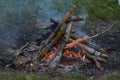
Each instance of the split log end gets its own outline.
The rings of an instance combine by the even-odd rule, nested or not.
[[[77,8],[76,5],[71,6],[75,9]]]
[[[104,58],[107,58],[110,57],[106,54],[101,53],[100,56]]]

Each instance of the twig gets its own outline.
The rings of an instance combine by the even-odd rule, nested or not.
[[[14,51],[16,52],[13,53],[16,57],[20,55],[23,49],[27,47],[29,44],[29,42],[27,42],[27,43],[20,48],[20,49]]]
[[[90,39],[100,36],[102,34],[103,34],[112,28],[115,24],[120,23],[120,21],[118,21],[114,22],[111,26],[110,24],[110,27],[101,32],[94,35],[90,37]]]

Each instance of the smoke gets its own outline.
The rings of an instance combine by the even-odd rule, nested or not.
[[[69,8],[70,6],[71,8],[72,4],[71,0],[42,0],[42,2],[39,2],[37,3],[38,7],[42,9],[39,13],[43,15],[38,17],[40,18],[37,18],[37,21],[40,22],[49,22],[49,18],[51,18],[51,17],[57,20],[60,20],[65,14],[65,13]],[[41,18],[42,16],[42,20]]]
[[[81,9],[82,13],[78,16],[81,17],[85,20],[79,22],[75,24],[75,29],[77,34],[81,37],[86,36],[84,35],[88,35],[85,33],[85,30],[84,25],[88,16],[88,14],[86,9],[83,5],[83,8]]]
[[[4,46],[2,45],[8,46],[12,46],[16,47],[21,41],[28,41],[29,38],[33,35],[35,31],[34,32],[34,27],[36,23],[40,24],[44,23],[48,23],[50,17],[54,18],[56,20],[60,20],[65,14],[73,4],[73,1],[71,0],[0,0],[0,46]],[[79,36],[80,34],[85,35],[85,33],[81,31],[83,31],[84,30],[80,27],[84,25],[85,21],[78,23],[75,28]],[[88,17],[85,7],[81,7],[83,8],[80,8],[81,13],[78,15],[77,13],[77,16],[79,16],[85,19],[86,19],[87,15]]]

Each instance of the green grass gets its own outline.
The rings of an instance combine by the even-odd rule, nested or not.
[[[120,72],[114,72],[110,74],[106,74],[99,76],[101,75],[94,77],[94,80],[120,80]]]
[[[13,72],[1,72],[0,75],[0,80],[119,80],[120,78],[120,72],[114,72],[110,74],[106,74],[108,73],[96,76],[87,77],[81,73],[75,72],[77,73],[68,73],[64,75],[61,77],[58,76],[54,77],[53,77],[49,75],[50,76],[43,74],[45,75],[39,75],[35,73],[27,73]]]
[[[78,80],[82,79],[83,80],[87,80],[87,78],[86,77],[82,75],[77,73],[73,73],[67,74],[61,77],[56,76],[58,77],[53,77],[46,75],[39,75],[34,73],[30,73],[26,74],[27,73],[13,72],[1,72],[0,75],[0,80]]]
[[[39,76],[36,74],[30,73],[32,74],[28,73],[30,74],[16,72],[2,72],[0,75],[0,80],[48,80],[48,77],[44,75],[40,76]]]
[[[120,7],[117,2],[117,0],[90,0],[88,3],[87,10],[88,8],[89,17],[92,18],[90,17],[95,17],[105,19],[119,19],[120,21]]]

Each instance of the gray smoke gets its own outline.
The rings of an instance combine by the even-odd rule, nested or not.
[[[56,19],[57,20],[61,19],[72,5],[73,5],[72,0],[0,0],[0,46],[9,46],[16,47],[20,42],[24,41],[28,41],[29,37],[30,39],[31,35],[33,35],[35,31],[34,32],[34,27],[36,23],[38,24],[47,23],[49,22],[49,18],[51,17]],[[79,35],[85,35],[85,34],[82,30],[81,26],[83,26],[85,22],[84,20],[83,22],[79,23],[76,28],[77,28],[76,30]],[[80,7],[81,14],[77,15],[85,19],[88,16],[86,11],[85,7],[81,8]]]
[[[88,16],[88,14],[86,9],[83,5],[83,8],[81,9],[82,13],[78,16],[81,17],[85,20],[79,22],[75,24],[75,29],[77,34],[81,37],[86,36],[84,35],[88,35],[85,33],[84,25],[86,21],[86,19]]]

